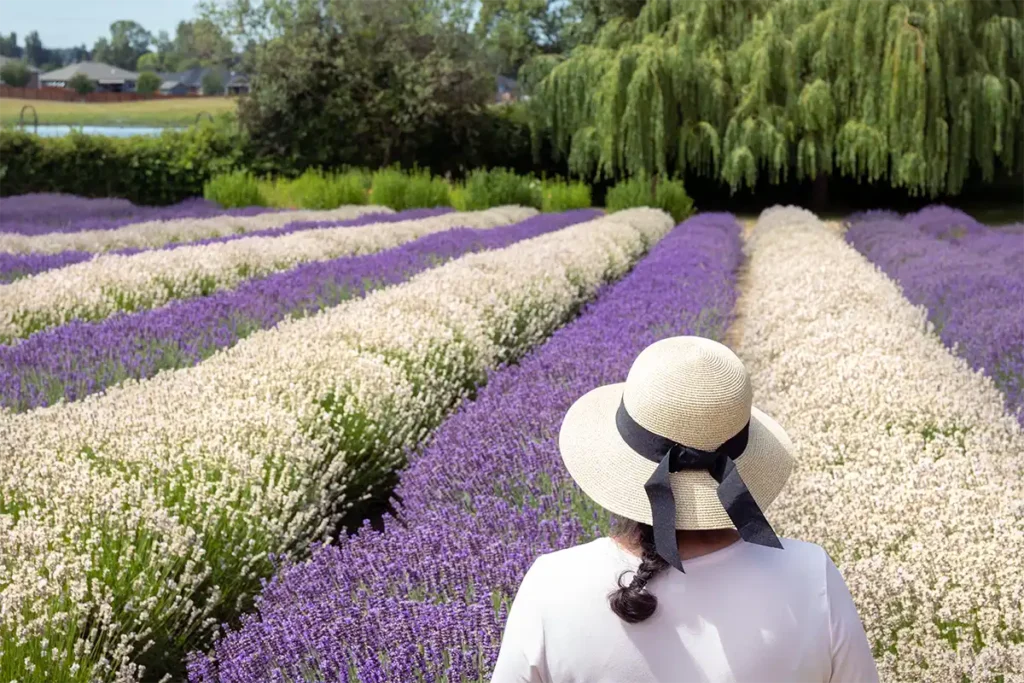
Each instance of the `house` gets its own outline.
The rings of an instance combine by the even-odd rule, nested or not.
[[[159,89],[160,94],[169,95],[182,96],[192,94],[192,90],[185,84],[178,80],[163,80],[163,81]]]
[[[24,87],[29,88],[39,88],[39,79],[40,69],[37,68],[26,63],[26,65],[30,74],[30,78],[28,82]],[[0,56],[0,68],[2,68],[6,63],[11,62],[24,61],[4,56]]]
[[[43,87],[67,87],[72,78],[78,74],[83,74],[95,84],[97,92],[135,92],[139,74],[135,72],[125,70],[115,66],[98,62],[85,61],[76,63],[41,75],[39,81]]]
[[[497,77],[497,90],[495,98],[495,102],[502,103],[513,102],[520,99],[520,90],[518,82],[514,79],[499,75]]]
[[[243,95],[250,93],[250,83],[247,75],[237,72],[232,72],[226,86],[226,90],[229,95]]]
[[[247,93],[249,89],[248,80],[244,74],[229,71],[221,67],[196,67],[180,72],[167,72],[157,73],[163,80],[160,93],[181,95],[190,94],[202,94],[203,80],[211,73],[215,74],[225,91],[229,94],[238,94]]]

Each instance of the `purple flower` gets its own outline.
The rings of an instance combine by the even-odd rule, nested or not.
[[[229,347],[255,330],[271,327],[286,317],[309,315],[350,298],[359,297],[371,289],[404,281],[418,272],[471,251],[497,248],[598,216],[597,210],[581,210],[557,214],[541,214],[516,224],[490,229],[459,228],[432,234],[401,246],[372,255],[348,257],[302,265],[292,270],[248,281],[237,288],[200,298],[177,301],[160,308],[117,316],[95,322],[77,321],[38,333],[14,345],[0,346],[0,404],[21,411],[63,400],[75,400],[130,378],[148,378],[163,369],[192,366],[221,348]],[[386,216],[389,221],[435,215],[439,210],[421,209]],[[365,216],[345,224],[372,223],[380,219]]]
[[[895,215],[865,216],[853,221],[846,235],[847,241],[901,285],[905,295],[912,303],[926,307],[942,341],[967,360],[973,368],[984,371],[1004,393],[1007,408],[1024,426],[1024,319],[1019,312],[1024,297],[1024,224],[993,228],[986,227],[962,212],[943,206],[933,206],[901,218]]]
[[[224,214],[231,215],[250,215],[275,210],[262,207],[252,207],[226,211],[216,204],[203,199],[190,199],[171,206],[161,207],[136,206],[127,200],[114,198],[92,199],[57,193],[37,193],[0,198],[0,231],[32,235],[54,232],[73,232],[85,230],[113,229],[131,223],[150,220],[167,220],[175,218],[200,217]]]
[[[557,431],[565,412],[576,398],[598,385],[623,380],[634,358],[646,345],[670,335],[691,334],[720,337],[730,319],[735,297],[735,271],[741,260],[740,230],[733,216],[703,213],[683,223],[667,236],[622,281],[605,287],[579,317],[517,363],[492,372],[486,385],[447,420],[422,450],[411,453],[395,495],[401,502],[401,522],[385,516],[383,533],[367,527],[334,545],[314,547],[311,560],[287,567],[265,585],[256,614],[243,618],[240,628],[227,631],[209,655],[194,653],[188,661],[192,683],[312,680],[381,681],[440,680],[486,680],[496,657],[509,602],[528,567],[539,554],[588,540],[603,531],[607,516],[584,497],[565,473],[557,450]]]

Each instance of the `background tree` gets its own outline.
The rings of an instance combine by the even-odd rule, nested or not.
[[[135,68],[138,72],[163,70],[162,58],[157,53],[147,52],[138,57]]]
[[[158,91],[162,83],[161,78],[155,73],[151,71],[147,71],[140,74],[136,87],[137,92],[144,94],[152,94]]]
[[[533,100],[535,132],[550,136],[572,170],[590,176],[692,173],[719,179],[735,190],[763,181],[822,180],[835,174],[870,182],[885,182],[914,194],[958,193],[972,171],[989,183],[997,172],[1024,173],[1024,134],[1021,127],[1024,56],[1023,3],[964,0],[748,0],[739,4],[728,0],[649,0],[632,19],[627,12],[605,23],[589,44],[581,45],[543,79]],[[636,8],[624,0],[620,10]]]
[[[67,86],[74,90],[80,95],[85,95],[94,91],[96,87],[95,83],[83,74],[79,73],[76,74],[68,81]]]
[[[225,86],[223,79],[217,72],[211,70],[204,74],[201,82],[202,92],[205,96],[223,95]]]
[[[20,58],[22,55],[22,51],[18,44],[18,38],[16,32],[12,32],[6,36],[0,35],[0,56],[15,58]]]
[[[246,65],[251,76],[252,93],[240,103],[239,116],[258,154],[305,166],[354,164],[382,166],[397,162],[425,162],[416,152],[438,140],[451,147],[474,135],[475,117],[495,93],[493,77],[480,67],[480,56],[470,35],[458,28],[459,17],[445,11],[454,7],[414,0],[336,0],[328,5],[312,0],[266,0],[261,3],[238,0],[221,6],[218,22],[235,29],[240,40],[250,42]]]
[[[14,87],[23,87],[27,85],[31,79],[32,74],[24,62],[11,60],[5,63],[0,69],[0,81]]]
[[[545,0],[482,0],[475,28],[476,35],[481,39],[498,72],[514,78],[523,64],[536,55],[558,53],[565,49],[563,38],[566,6],[562,3]]]
[[[113,22],[110,26],[110,38],[101,37],[95,44],[93,52],[94,61],[108,63],[121,68],[130,70],[135,68],[138,58],[149,50],[149,46],[153,41],[151,34],[135,21],[121,20]]]
[[[183,21],[178,24],[174,41],[174,51],[180,62],[194,63],[195,66],[224,66],[233,58],[233,46],[231,40],[224,33],[220,26],[209,18],[203,17],[192,21]],[[183,70],[192,67],[179,64],[176,69]]]
[[[24,56],[28,63],[37,67],[41,66],[50,60],[48,52],[44,47],[37,31],[32,31],[26,35],[24,43]]]

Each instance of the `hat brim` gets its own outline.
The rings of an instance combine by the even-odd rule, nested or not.
[[[659,465],[632,450],[618,433],[615,416],[623,395],[624,383],[598,387],[578,399],[567,412],[559,434],[559,447],[564,462],[571,476],[585,493],[602,507],[619,516],[646,524],[652,524],[651,510],[644,486]],[[756,408],[752,408],[748,444],[742,455],[735,459],[736,466],[749,491],[763,511],[773,502],[789,478],[794,462],[792,442],[779,424]],[[690,530],[729,528],[734,526],[717,496],[717,482],[706,471],[682,471],[669,475],[676,505],[676,528]]]

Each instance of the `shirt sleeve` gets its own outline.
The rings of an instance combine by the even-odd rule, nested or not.
[[[543,558],[539,558],[529,569],[520,586],[509,612],[498,657],[490,683],[550,683],[545,657],[544,633],[541,607],[544,603],[542,574],[538,568]]]
[[[880,680],[866,635],[850,593],[843,578],[831,559],[827,559],[826,576],[830,616],[830,625],[832,649],[832,666],[830,683],[876,683]]]

